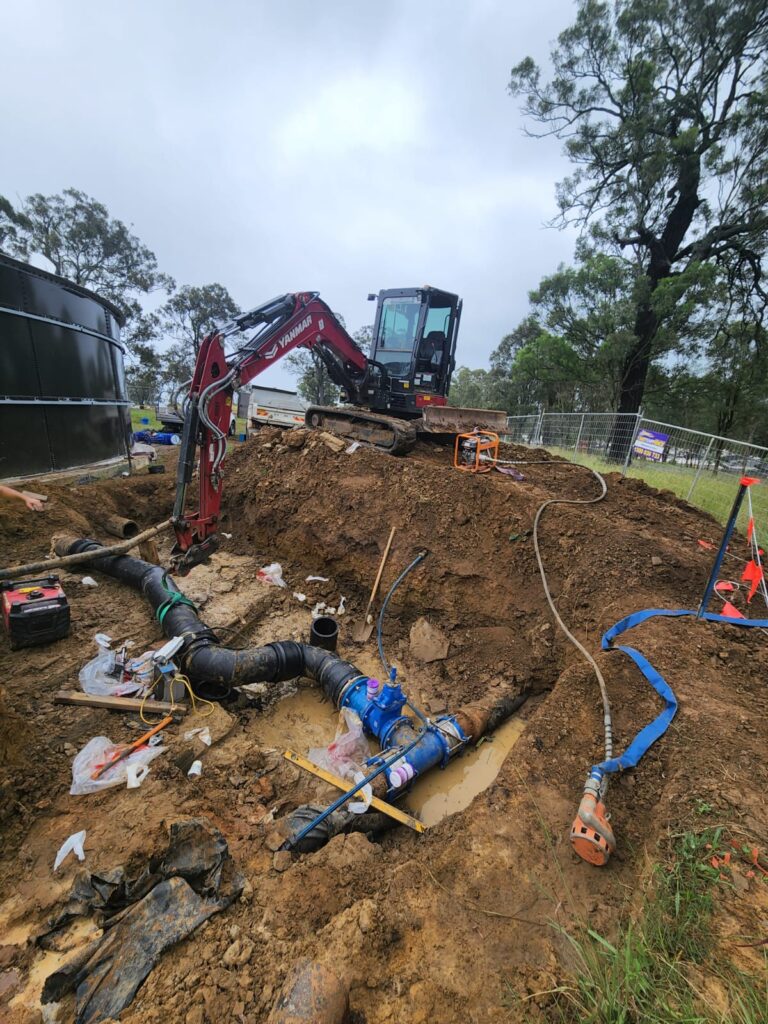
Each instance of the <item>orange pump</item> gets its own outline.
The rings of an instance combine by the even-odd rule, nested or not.
[[[570,839],[576,853],[586,861],[596,866],[604,866],[608,862],[610,855],[616,848],[616,840],[607,819],[605,806],[588,785],[571,828]]]
[[[470,433],[458,434],[455,441],[454,454],[454,468],[465,472],[478,473],[490,471],[497,463],[499,448],[499,435],[489,431],[481,431],[476,428]]]

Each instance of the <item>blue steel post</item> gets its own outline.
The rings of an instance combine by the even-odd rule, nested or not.
[[[754,481],[750,478],[743,477],[741,481],[723,536],[721,544],[715,559],[711,573],[700,605],[697,614],[697,618],[701,618],[706,611],[723,562],[728,545],[735,528],[739,512],[747,489]]]

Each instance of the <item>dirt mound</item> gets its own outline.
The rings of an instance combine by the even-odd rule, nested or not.
[[[348,588],[361,590],[373,579],[391,526],[397,530],[383,580],[382,593],[422,549],[430,554],[393,599],[388,633],[401,640],[420,616],[430,616],[451,641],[451,699],[471,700],[512,676],[535,691],[551,687],[562,670],[568,649],[556,639],[539,579],[530,535],[536,508],[553,495],[589,499],[600,492],[590,472],[528,449],[506,448],[506,459],[545,460],[545,465],[523,466],[525,477],[520,483],[498,473],[475,475],[451,470],[451,451],[423,444],[407,459],[390,459],[371,449],[338,454],[312,436],[294,432],[292,447],[284,444],[278,432],[239,450],[229,462],[224,517],[236,550],[243,553],[265,545],[280,559],[294,559],[332,571]],[[549,513],[542,531],[542,548],[554,594],[571,623],[596,646],[600,631],[644,600],[666,603],[695,600],[705,580],[706,564],[698,555],[695,539],[712,524],[693,508],[673,506],[651,489],[611,474],[607,499],[597,506],[563,506]],[[677,540],[658,535],[661,522]],[[653,566],[652,557],[662,558],[662,566]]]
[[[306,955],[332,967],[348,986],[356,1023],[544,1020],[547,1002],[526,998],[558,983],[570,966],[568,941],[549,922],[568,928],[580,917],[610,936],[661,837],[693,823],[703,804],[750,835],[765,836],[766,652],[761,635],[684,620],[650,621],[632,639],[663,673],[680,698],[681,710],[662,742],[610,789],[609,804],[620,846],[607,870],[594,870],[573,856],[567,837],[588,766],[602,758],[601,705],[589,668],[556,630],[542,592],[530,532],[537,507],[552,496],[591,498],[599,491],[592,474],[535,450],[508,448],[503,457],[543,465],[521,465],[522,482],[495,472],[475,476],[454,471],[450,448],[425,444],[401,460],[371,450],[333,451],[316,434],[265,430],[228,457],[223,509],[224,552],[210,566],[195,568],[186,584],[228,642],[241,645],[305,637],[312,603],[346,598],[347,614],[340,618],[340,651],[365,672],[377,672],[375,637],[363,647],[352,642],[352,625],[362,613],[391,525],[397,528],[381,592],[422,549],[430,553],[394,595],[383,633],[387,656],[397,664],[407,690],[431,715],[513,688],[533,693],[522,713],[527,726],[492,785],[468,807],[419,836],[400,828],[372,842],[360,835],[338,836],[322,851],[278,871],[268,840],[272,820],[319,793],[305,774],[282,759],[280,740],[253,709],[230,708],[231,729],[205,756],[203,776],[193,782],[162,758],[139,791],[112,791],[78,798],[67,795],[72,754],[93,735],[132,736],[141,725],[136,720],[52,704],[54,689],[73,685],[97,629],[148,644],[161,634],[140,596],[105,578],[94,591],[67,577],[73,612],[73,636],[53,647],[13,654],[0,645],[8,709],[26,729],[15,764],[3,764],[5,845],[0,868],[3,895],[18,902],[0,909],[0,921],[41,923],[72,882],[73,866],[52,883],[51,862],[61,840],[85,827],[90,869],[106,870],[149,849],[173,816],[206,815],[223,832],[248,883],[242,900],[175,948],[146,982],[123,1021],[264,1021],[291,966]],[[563,618],[601,662],[612,699],[618,750],[659,711],[659,702],[631,662],[620,653],[598,654],[602,632],[623,616],[646,607],[696,607],[711,562],[696,540],[716,540],[721,530],[708,516],[641,483],[609,473],[607,498],[597,505],[551,507],[541,523],[541,547],[550,585]],[[45,488],[52,498],[44,516],[0,508],[6,555],[19,562],[46,553],[52,532],[68,528],[101,536],[89,510],[102,504],[147,526],[168,515],[174,497],[170,475]],[[410,644],[411,629],[423,618],[447,641],[447,656],[425,663]],[[10,938],[3,960],[26,979],[40,976],[45,963],[17,938]],[[737,899],[738,934],[761,934],[755,880]],[[288,588],[266,587],[255,579],[259,566],[280,561]],[[509,1005],[510,986],[527,1000]]]

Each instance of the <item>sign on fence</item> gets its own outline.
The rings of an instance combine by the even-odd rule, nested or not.
[[[633,455],[655,462],[661,462],[663,454],[664,448],[669,439],[670,435],[643,428],[638,432],[633,449]]]

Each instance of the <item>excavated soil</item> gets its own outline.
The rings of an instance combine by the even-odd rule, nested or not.
[[[551,992],[574,968],[566,933],[584,922],[609,937],[636,901],[650,864],[670,834],[702,825],[701,808],[748,841],[766,846],[766,647],[764,634],[685,619],[649,621],[631,637],[676,690],[681,710],[663,740],[609,789],[609,807],[620,847],[606,869],[594,869],[573,855],[567,836],[588,767],[602,758],[602,712],[595,678],[554,626],[539,579],[530,533],[536,508],[549,497],[594,498],[598,484],[589,472],[533,450],[508,448],[505,457],[544,462],[523,467],[523,482],[494,472],[475,476],[453,471],[449,447],[419,446],[408,458],[392,459],[370,449],[335,452],[313,434],[263,431],[228,457],[220,553],[181,583],[209,621],[233,647],[307,637],[313,604],[347,605],[340,622],[339,653],[371,675],[377,671],[375,636],[362,646],[351,641],[391,527],[397,527],[383,588],[422,550],[429,553],[392,599],[384,642],[408,693],[431,714],[518,690],[531,694],[519,714],[524,727],[494,780],[465,808],[417,835],[401,826],[371,841],[360,833],[336,837],[321,851],[284,864],[270,850],[273,821],[308,800],[328,801],[332,791],[283,759],[282,728],[297,748],[307,721],[306,750],[333,736],[336,713],[320,696],[289,711],[296,684],[255,687],[210,718],[214,739],[198,779],[188,779],[173,763],[174,750],[198,716],[188,716],[140,789],[69,796],[72,756],[94,735],[126,740],[145,730],[137,717],[53,703],[55,690],[77,688],[77,672],[93,652],[92,635],[101,630],[142,650],[161,639],[160,629],[140,595],[103,576],[95,589],[81,584],[82,572],[62,573],[74,620],[70,637],[48,647],[14,653],[0,638],[1,724],[0,1021],[39,1022],[41,982],[84,940],[82,927],[59,952],[40,952],[32,943],[67,894],[78,869],[72,858],[53,876],[55,851],[68,835],[85,827],[89,870],[139,862],[166,845],[168,824],[182,817],[205,816],[223,832],[247,883],[241,899],[163,956],[121,1021],[265,1022],[285,976],[305,956],[332,967],[350,989],[351,1020],[358,1024],[548,1020]],[[544,515],[540,540],[552,593],[565,620],[600,662],[613,702],[615,746],[620,750],[659,710],[659,700],[625,655],[599,653],[601,633],[623,616],[646,607],[695,608],[704,587],[711,559],[696,542],[720,536],[714,520],[671,495],[609,473],[607,497],[598,504],[553,506]],[[168,516],[173,502],[173,452],[165,475],[36,486],[50,496],[43,515],[0,503],[3,565],[43,557],[55,532],[89,535],[110,542],[97,525],[104,511],[120,512],[146,527]],[[767,932],[766,888],[753,879],[718,894],[719,927],[729,943]],[[449,643],[446,657],[424,662],[409,637],[419,619],[426,619]],[[287,587],[281,590],[256,579],[258,567],[280,561]],[[741,949],[739,966],[759,970],[759,950]],[[66,1002],[44,1019],[73,1020],[73,1004]]]

